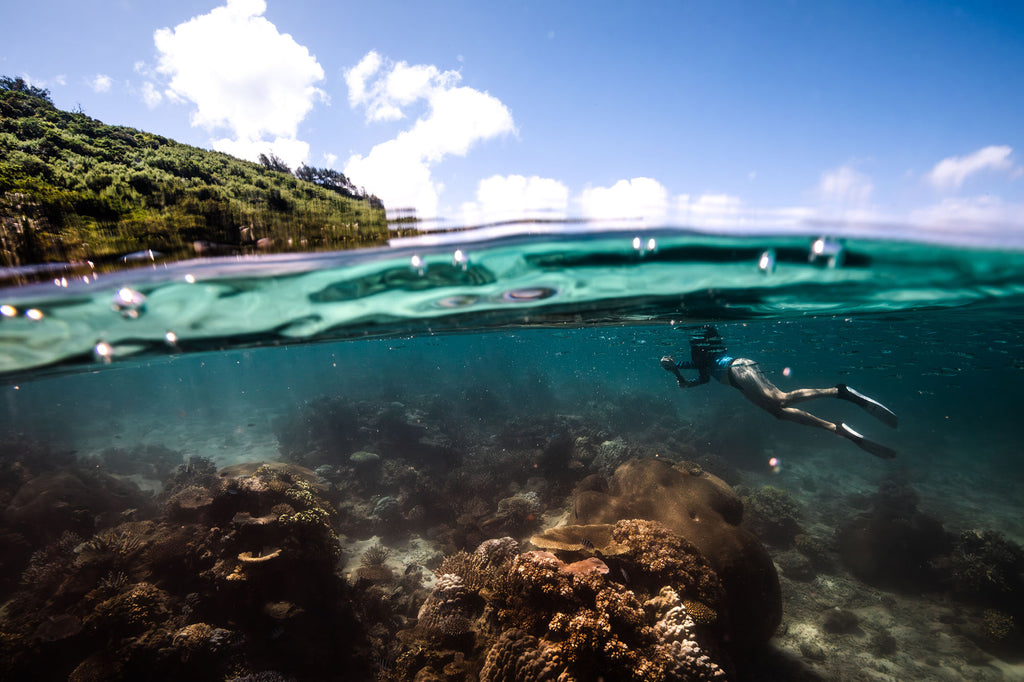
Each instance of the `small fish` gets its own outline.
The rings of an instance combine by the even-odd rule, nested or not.
[[[587,538],[582,538],[580,542],[582,546],[586,549],[593,551],[595,547],[593,542]]]

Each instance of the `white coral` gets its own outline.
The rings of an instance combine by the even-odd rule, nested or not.
[[[687,614],[685,607],[674,590],[669,587],[663,587],[657,598],[651,601],[659,608],[660,617],[654,627],[659,639],[659,647],[664,655],[672,661],[667,670],[670,679],[694,680],[699,682],[727,680],[726,674],[702,649],[696,639],[696,625],[692,617]]]

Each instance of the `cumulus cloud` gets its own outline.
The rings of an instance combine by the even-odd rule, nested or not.
[[[609,187],[586,188],[580,196],[581,212],[584,218],[593,219],[641,218],[656,219],[665,217],[668,210],[668,193],[665,187],[654,179],[643,177],[639,177],[628,180],[621,180]]]
[[[154,39],[158,54],[157,73],[168,79],[163,95],[170,99],[190,102],[196,106],[191,118],[192,124],[212,131],[227,130],[231,136],[213,141],[215,148],[235,154],[244,151],[249,159],[275,145],[275,154],[294,166],[306,159],[293,155],[302,152],[308,155],[308,145],[297,140],[298,126],[317,101],[327,97],[315,84],[324,78],[323,69],[312,54],[289,35],[280,33],[275,25],[262,16],[266,9],[265,0],[228,0],[225,5],[174,27],[157,30]],[[155,88],[147,91],[144,87],[143,96],[149,104],[159,103]]]
[[[110,76],[103,74],[98,74],[90,80],[89,85],[95,92],[100,93],[109,92],[113,82]]]
[[[510,175],[506,176],[494,175],[479,182],[476,194],[476,201],[463,204],[463,223],[469,225],[520,219],[563,219],[567,217],[569,190],[567,186],[558,180],[534,176]]]
[[[969,176],[985,170],[996,171],[1013,171],[1014,165],[1010,159],[1012,148],[1004,145],[998,146],[994,145],[985,147],[965,156],[955,156],[944,159],[934,166],[926,177],[931,185],[940,190],[959,189]]]
[[[461,75],[453,71],[441,71],[434,66],[387,62],[375,52],[370,52],[345,74],[352,108],[365,107],[367,122],[393,121],[407,118],[410,106],[423,101],[427,107],[411,126],[392,139],[374,146],[367,155],[356,154],[348,159],[344,173],[395,209],[414,208],[420,217],[436,217],[443,185],[432,178],[432,167],[449,155],[464,156],[479,142],[514,132],[514,121],[508,109],[500,100],[485,92],[459,85]]]
[[[871,179],[865,174],[858,171],[849,165],[845,165],[826,171],[822,174],[818,187],[819,196],[825,203],[832,204],[847,208],[854,207],[861,207],[867,204],[874,189]]]

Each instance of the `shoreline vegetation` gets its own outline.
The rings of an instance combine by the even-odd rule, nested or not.
[[[258,163],[241,160],[223,153],[204,150],[132,128],[106,125],[80,112],[61,111],[54,106],[47,90],[32,86],[20,78],[0,77],[0,266],[12,270],[16,281],[33,280],[32,273],[49,272],[64,264],[103,269],[154,260],[225,254],[349,249],[384,244],[391,237],[416,230],[390,230],[382,201],[335,170],[301,166],[294,171],[273,155],[261,155]]]

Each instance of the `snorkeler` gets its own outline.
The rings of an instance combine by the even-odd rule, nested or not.
[[[739,389],[747,399],[777,418],[826,429],[850,440],[859,447],[878,457],[889,459],[897,456],[893,449],[867,439],[842,422],[833,423],[791,406],[797,403],[819,398],[838,398],[852,402],[893,429],[898,425],[898,417],[883,405],[842,384],[822,389],[806,388],[785,392],[774,385],[762,372],[755,361],[744,358],[735,358],[728,355],[723,341],[714,325],[705,325],[694,333],[690,338],[691,360],[676,362],[668,355],[660,359],[662,368],[674,374],[680,387],[686,388],[706,383],[712,378]],[[681,374],[680,370],[697,370],[700,376],[691,382]]]

